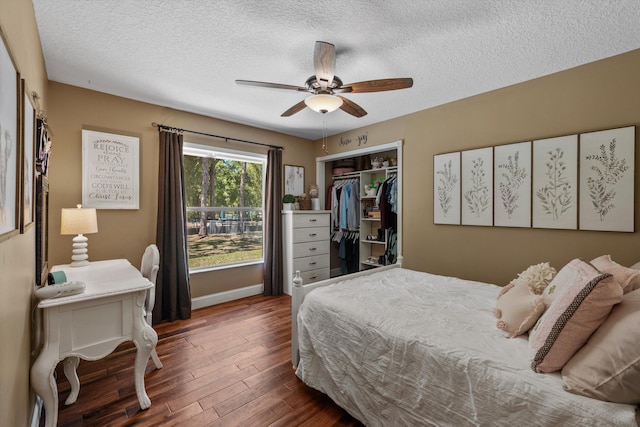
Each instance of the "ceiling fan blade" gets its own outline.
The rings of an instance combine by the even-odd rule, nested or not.
[[[302,110],[306,107],[304,100],[303,100],[298,103],[294,105],[287,110],[283,113],[282,112],[281,117],[288,117]]]
[[[387,91],[409,88],[413,86],[413,78],[394,78],[392,79],[386,79],[372,80],[353,83],[345,85],[335,90],[336,92],[347,93],[365,93]]]
[[[336,58],[334,45],[330,43],[320,41],[316,41],[314,51],[314,66],[316,78],[321,87],[321,90],[327,90],[328,85],[333,81],[335,61]]]
[[[235,80],[236,84],[245,85],[261,87],[292,90],[303,91],[307,92],[309,90],[305,87],[282,84],[256,81],[246,80]]]
[[[341,96],[337,96],[342,99],[343,103],[339,108],[344,111],[354,116],[359,118],[368,114],[364,109],[354,102],[348,99]]]

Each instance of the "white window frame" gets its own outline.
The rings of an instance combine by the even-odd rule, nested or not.
[[[242,162],[262,163],[262,217],[264,221],[267,158],[267,154],[256,153],[213,146],[188,142],[184,142],[182,155],[215,158],[220,158]],[[264,263],[264,234],[265,230],[263,221],[262,237],[263,247],[263,255],[262,259],[213,266],[203,267],[190,271],[190,274],[220,270]]]

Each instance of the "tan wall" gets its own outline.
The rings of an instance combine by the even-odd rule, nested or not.
[[[32,302],[32,295],[35,279],[35,227],[31,226],[24,234],[20,234],[0,242],[0,416],[0,426],[25,426],[29,424],[33,399],[30,393],[29,374],[31,360]],[[47,78],[31,1],[22,1],[0,0],[0,28],[18,70],[25,81],[29,91],[36,91],[41,97],[41,106],[45,108],[47,97]]]
[[[50,81],[49,89],[50,99],[49,123],[54,133],[49,175],[51,208],[50,215],[50,260],[53,265],[70,263],[72,236],[59,235],[61,207],[72,207],[82,201],[82,150],[81,146],[82,128],[140,137],[140,210],[98,210],[98,233],[89,235],[89,256],[91,260],[125,258],[138,267],[145,246],[156,241],[157,191],[159,151],[158,132],[152,122],[245,140],[284,146],[283,162],[305,166],[307,187],[315,175],[312,141],[306,140],[201,116]],[[192,298],[262,283],[262,265],[232,269],[232,273],[223,271],[194,273],[191,278]],[[186,141],[265,153],[265,148],[243,143],[226,143],[222,140],[185,133]]]
[[[550,261],[557,269],[576,256],[588,259],[606,253],[622,264],[630,265],[640,260],[638,233],[627,233],[433,225],[433,158],[435,154],[632,125],[640,126],[640,49],[631,52],[553,75],[472,97],[330,138],[328,144],[330,154],[345,151],[339,144],[340,139],[366,134],[369,146],[404,139],[403,202],[403,248],[406,267],[436,273],[501,284],[505,284],[528,266],[537,262]],[[636,204],[640,188],[640,174],[636,173]],[[316,155],[322,155],[321,141],[316,141]],[[636,170],[639,164],[640,150],[636,150]],[[636,131],[636,144],[640,137],[640,127]],[[640,211],[636,209],[636,228]]]

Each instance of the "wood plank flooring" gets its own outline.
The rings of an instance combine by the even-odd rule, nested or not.
[[[64,402],[70,390],[60,363],[56,370],[60,404],[58,423],[59,427],[80,426],[258,426],[343,426],[362,427],[360,423],[322,394],[306,386],[295,376],[290,359],[290,312],[291,298],[285,295],[278,297],[255,296],[192,311],[192,319],[154,325],[159,337],[157,351],[164,367],[157,371],[150,360],[145,378],[146,390],[152,402],[150,409],[140,410],[135,392],[133,374],[135,347],[130,343],[121,344],[114,353],[99,361],[81,361],[78,371],[81,384],[79,397],[73,405],[65,406]]]

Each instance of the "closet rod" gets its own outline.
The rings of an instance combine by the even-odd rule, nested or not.
[[[246,143],[277,149],[284,150],[284,147],[256,142],[228,137],[202,132],[179,128],[156,123],[157,122],[152,122],[152,126],[156,127],[160,130],[164,130],[180,132],[184,132],[201,135],[222,139],[226,142],[231,141]]]

